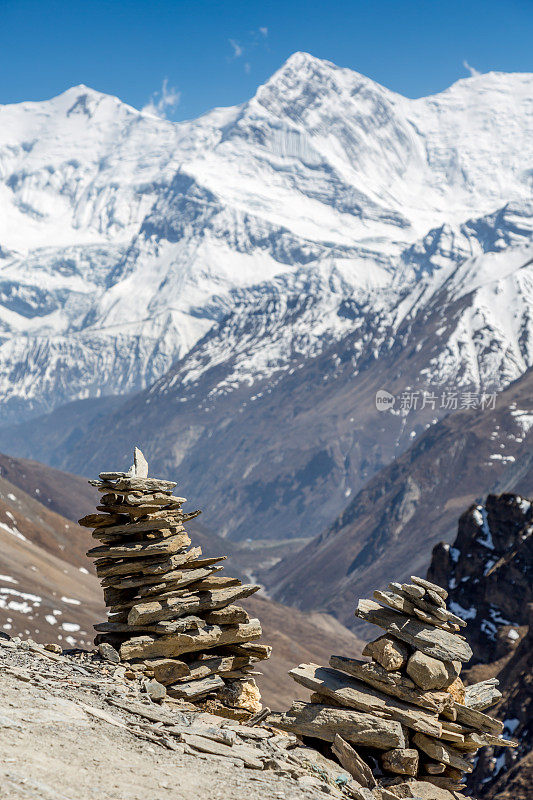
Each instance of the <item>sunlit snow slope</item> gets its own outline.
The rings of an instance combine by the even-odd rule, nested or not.
[[[290,367],[295,357],[314,355],[352,331],[365,330],[353,353],[355,372],[368,352],[390,347],[390,337],[422,313],[436,313],[441,301],[452,310],[440,327],[442,347],[428,360],[427,369],[440,376],[463,375],[466,381],[499,385],[519,376],[532,359],[530,251],[533,132],[533,75],[492,73],[463,80],[437,96],[408,100],[349,70],[298,52],[243,106],[215,110],[194,121],[176,124],[156,118],[83,86],[73,88],[53,100],[0,107],[0,393],[4,422],[44,411],[72,399],[133,391],[157,380],[217,324],[231,318],[254,335],[236,339],[237,357],[224,370],[218,393]],[[209,336],[207,361],[194,357],[182,378],[190,384],[207,366],[227,361],[227,339],[220,347]],[[296,295],[305,306],[287,320],[286,309]],[[494,319],[496,309],[505,307],[506,315]]]

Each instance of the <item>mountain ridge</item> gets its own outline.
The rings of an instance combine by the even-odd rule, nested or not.
[[[247,102],[229,109],[215,109],[197,120],[173,123],[139,112],[109,96],[74,87],[50,101],[0,107],[0,195],[7,211],[0,229],[0,327],[0,391],[6,416],[35,415],[77,398],[136,391],[155,381],[233,307],[232,292],[263,284],[266,290],[277,275],[290,277],[295,267],[323,267],[333,260],[351,286],[358,275],[379,272],[391,257],[439,224],[461,224],[469,217],[490,214],[510,201],[524,202],[528,180],[521,165],[529,153],[509,134],[520,119],[526,136],[533,114],[521,98],[532,77],[509,75],[467,79],[432,97],[409,101],[352,71],[297,53]],[[461,142],[447,130],[457,124],[467,101],[476,111]],[[480,135],[474,157],[471,140],[478,125],[492,129],[492,136]],[[494,168],[481,171],[478,161],[488,152]],[[491,111],[490,100],[498,98],[498,115]],[[81,365],[79,370],[64,368],[64,361]],[[296,113],[294,98],[300,98],[301,112]]]
[[[504,482],[507,470],[514,471],[505,490],[526,493],[531,480],[531,460],[529,456],[533,411],[531,398],[532,369],[498,396],[494,410],[465,409],[450,415],[428,429],[412,446],[373,477],[355,496],[335,522],[298,552],[287,556],[260,577],[271,596],[302,608],[312,607],[330,611],[350,627],[357,629],[358,622],[351,617],[349,598],[369,592],[391,580],[403,580],[412,572],[423,573],[429,565],[429,550],[439,541],[450,543],[455,535],[455,521],[461,510]],[[516,470],[523,459],[525,468]]]

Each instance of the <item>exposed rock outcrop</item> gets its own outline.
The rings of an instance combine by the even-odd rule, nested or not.
[[[519,747],[514,751],[490,748],[481,753],[468,780],[468,787],[477,798],[527,800],[533,781],[533,758],[531,744],[533,739],[532,706],[533,682],[533,642],[531,624],[533,613],[533,506],[528,500],[515,494],[488,495],[485,502],[471,506],[460,518],[457,537],[452,546],[443,543],[435,546],[428,577],[446,587],[449,593],[449,606],[469,621],[465,634],[474,652],[473,665],[467,673],[467,680],[498,678],[503,695],[494,712],[504,724],[504,731],[518,741]]]

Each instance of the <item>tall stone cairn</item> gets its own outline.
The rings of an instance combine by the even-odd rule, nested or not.
[[[460,676],[462,665],[470,660],[473,651],[459,632],[466,622],[446,608],[447,592],[439,586],[412,575],[410,583],[390,583],[387,591],[374,591],[374,600],[360,600],[354,615],[380,627],[385,633],[365,646],[363,653],[370,661],[333,655],[327,667],[304,663],[288,672],[296,682],[313,691],[309,702],[295,702],[287,713],[270,715],[269,723],[289,732],[331,743],[330,752],[352,776],[350,788],[357,800],[390,800],[394,797],[452,797],[447,793],[465,788],[464,773],[472,772],[475,752],[483,746],[516,746],[514,742],[500,739],[504,724],[483,712],[501,697],[495,678],[465,687]]]
[[[135,447],[134,463],[128,472],[101,472],[98,480],[88,482],[103,493],[97,511],[79,520],[80,525],[93,528],[92,537],[102,543],[86,553],[93,558],[108,610],[108,620],[94,625],[97,635],[95,641],[103,655],[116,661],[127,662],[132,670],[144,673],[156,690],[153,694],[199,703],[215,712],[242,720],[261,710],[260,694],[254,679],[254,662],[270,657],[271,647],[256,642],[262,632],[259,620],[253,619],[236,602],[258,591],[258,585],[243,585],[239,579],[219,575],[224,556],[204,558],[200,547],[193,547],[183,525],[201,512],[185,513],[182,509],[185,498],[172,495],[176,483],[148,476],[148,465],[141,451]]]

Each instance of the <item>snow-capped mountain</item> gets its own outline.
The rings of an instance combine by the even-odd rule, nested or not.
[[[192,385],[204,368],[218,366],[223,377],[210,388],[223,393],[293,369],[296,361],[318,355],[333,343],[353,335],[353,372],[394,345],[398,332],[423,313],[435,315],[444,293],[455,315],[441,324],[440,349],[425,367],[441,376],[463,375],[464,383],[501,386],[531,364],[530,277],[526,244],[531,241],[530,209],[532,181],[533,75],[493,73],[463,80],[439,95],[410,101],[353,72],[298,52],[243,106],[215,110],[194,121],[176,124],[156,118],[85,87],[75,87],[49,101],[0,107],[0,389],[3,420],[18,419],[74,399],[138,390],[164,375],[174,360],[191,353],[191,362],[180,361],[180,385]],[[507,310],[505,321],[493,313],[501,300]],[[219,325],[230,333],[219,345]],[[190,352],[201,339],[203,349]]]
[[[498,386],[520,375],[531,358],[531,246],[517,244],[499,253],[490,252],[440,270],[446,278],[433,287],[419,280],[416,294],[412,285],[399,303],[384,306],[384,295],[345,296],[340,275],[307,273],[292,287],[280,279],[266,291],[244,290],[234,310],[194,346],[192,350],[151,387],[109,408],[108,402],[87,408],[87,401],[58,409],[53,414],[0,429],[0,448],[83,474],[94,473],[104,463],[123,463],[135,441],[144,448],[156,473],[175,475],[185,496],[201,496],[206,523],[220,535],[236,539],[301,539],[319,535],[384,467],[407,450],[428,427],[449,414],[470,407],[482,418],[493,407]],[[376,394],[383,388],[395,396],[395,406],[384,413],[376,408]],[[453,483],[461,472],[455,464],[451,484],[438,480],[441,492],[464,490]],[[484,477],[507,463],[507,454],[499,454]],[[419,400],[406,406],[403,395]]]

